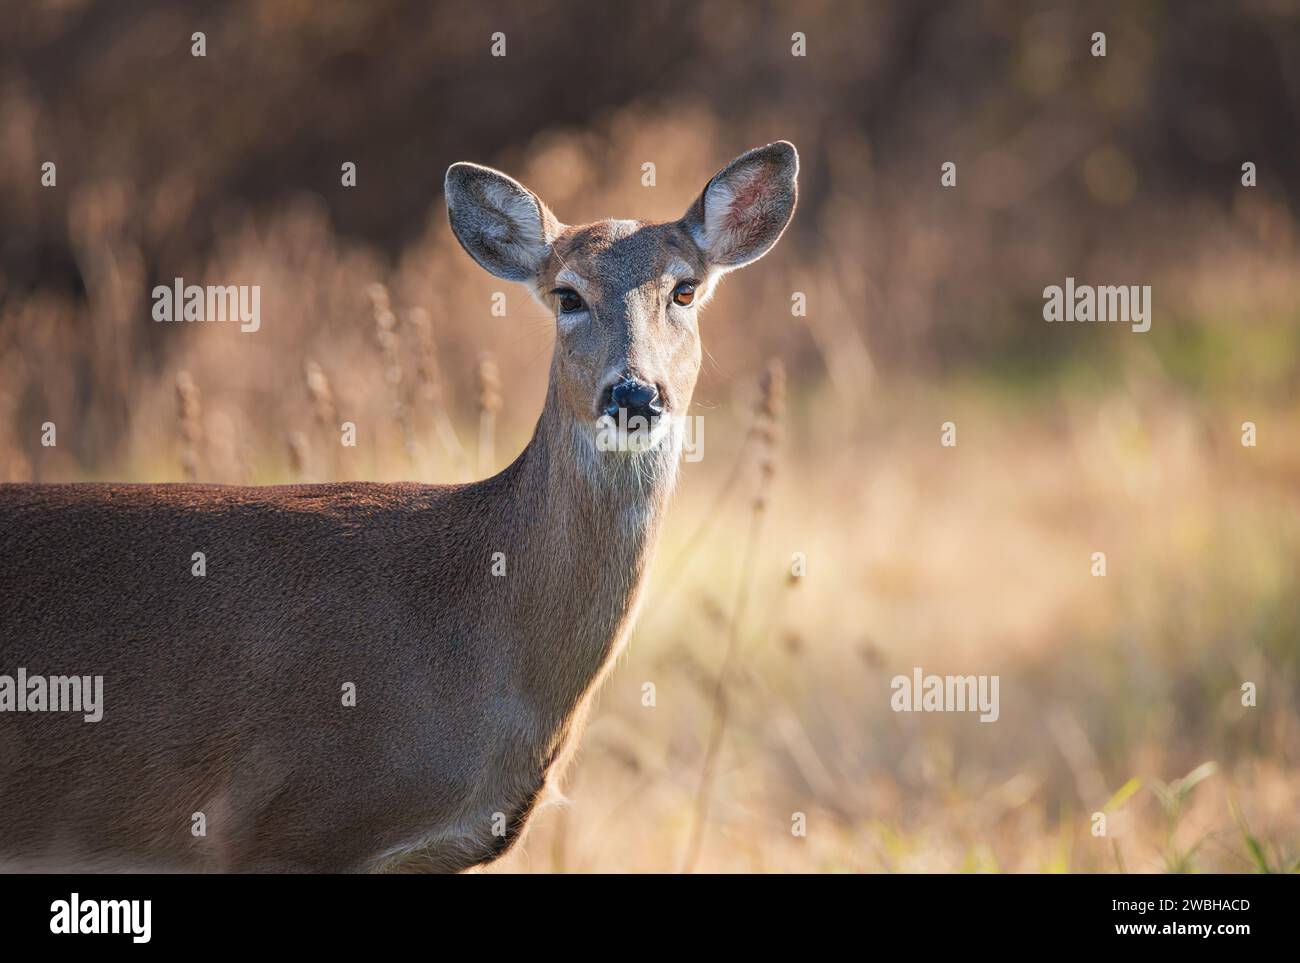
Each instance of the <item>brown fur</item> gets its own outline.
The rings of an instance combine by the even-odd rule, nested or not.
[[[677,447],[641,452],[595,452],[589,440],[596,396],[610,371],[632,372],[661,384],[671,412],[685,414],[701,357],[694,312],[669,311],[667,267],[681,260],[704,279],[715,265],[685,220],[668,226],[612,222],[566,229],[537,201],[536,236],[495,234],[495,213],[462,210],[448,179],[453,226],[476,258],[545,292],[560,270],[577,271],[588,290],[592,316],[559,336],[547,401],[531,443],[507,470],[482,482],[455,486],[356,483],[253,488],[198,485],[0,485],[0,673],[104,675],[104,718],[95,724],[68,713],[0,713],[0,859],[12,867],[361,871],[408,866],[454,872],[497,858],[517,839],[533,807],[571,752],[592,698],[628,631],[676,475]],[[472,167],[477,204],[492,196],[495,173]],[[192,553],[206,555],[207,577],[191,575]],[[195,812],[206,814],[207,836],[190,834]],[[505,553],[507,575],[491,575],[494,552]],[[356,684],[357,706],[342,705],[342,686]],[[794,206],[791,169],[788,203],[778,236]],[[505,835],[493,833],[495,813],[507,823]],[[537,263],[506,263],[522,251]]]

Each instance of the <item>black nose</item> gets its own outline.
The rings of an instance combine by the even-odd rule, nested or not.
[[[630,378],[626,378],[611,387],[608,397],[608,402],[604,408],[606,414],[617,418],[619,409],[625,409],[629,418],[638,415],[647,418],[658,416],[663,410],[656,385]]]

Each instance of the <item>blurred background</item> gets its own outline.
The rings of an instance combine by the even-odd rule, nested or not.
[[[692,412],[705,418],[704,459],[686,466],[638,628],[594,715],[562,804],[539,812],[529,837],[493,871],[1262,871],[1300,866],[1300,261],[1300,4],[1287,0],[1204,3],[871,2],[411,3],[31,1],[0,21],[0,481],[199,481],[266,484],[337,479],[461,481],[499,471],[526,445],[543,399],[554,324],[520,289],[489,277],[459,249],[446,224],[441,175],[457,159],[494,165],[525,181],[569,224],[602,217],[677,218],[718,168],[745,149],[785,137],[801,150],[800,209],[776,251],[726,282],[701,321],[707,357]],[[913,670],[1000,676],[1000,720],[890,711],[890,679]],[[1045,323],[1042,290],[1070,276],[1082,283],[1152,285],[1153,327]],[[152,322],[150,290],[179,276],[188,283],[261,285],[261,327]],[[358,425],[357,448],[337,444],[343,420]],[[44,422],[58,425],[57,447],[41,447]],[[940,446],[942,423],[956,425],[957,446]],[[956,164],[956,187],[940,186],[943,163]],[[1106,33],[1106,57],[1091,56],[1094,32]],[[1241,445],[1244,421],[1256,424],[1257,446]]]

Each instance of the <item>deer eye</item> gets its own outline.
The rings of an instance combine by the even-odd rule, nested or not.
[[[583,309],[584,305],[582,298],[574,290],[565,288],[554,292],[558,299],[561,312],[568,314],[577,312]]]
[[[688,306],[692,304],[695,294],[696,283],[692,281],[684,281],[677,285],[673,292],[672,299],[674,303],[680,306]]]

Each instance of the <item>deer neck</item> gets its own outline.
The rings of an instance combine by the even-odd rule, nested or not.
[[[600,681],[631,626],[667,506],[675,486],[681,447],[681,432],[675,428],[657,449],[648,452],[598,451],[593,427],[574,418],[559,400],[553,376],[546,404],[532,440],[512,469],[512,489],[519,556],[509,576],[515,632],[522,645],[519,686],[540,728],[561,735],[586,694]]]

